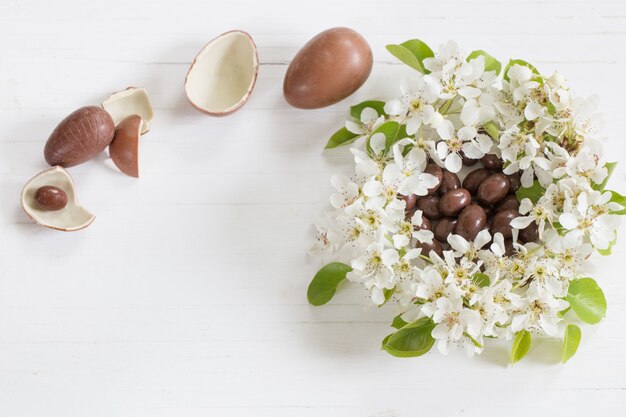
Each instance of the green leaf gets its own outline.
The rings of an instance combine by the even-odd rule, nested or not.
[[[398,45],[391,44],[386,46],[386,49],[399,60],[413,68],[425,74],[430,73],[424,66],[422,61],[426,58],[433,57],[434,54],[430,47],[419,39],[413,39]]]
[[[391,326],[392,327],[396,329],[400,329],[408,324],[408,323],[401,318],[401,314],[393,318],[393,320]]]
[[[485,71],[495,71],[497,76],[499,75],[502,67],[502,64],[496,59],[484,51],[482,50],[476,50],[471,52],[467,59],[468,63],[471,60],[480,56],[484,56],[485,66]]]
[[[490,285],[490,279],[488,275],[483,273],[477,273],[472,276],[472,280],[480,287],[486,287]]]
[[[601,184],[594,184],[593,187],[594,190],[603,191],[605,188],[614,170],[617,165],[617,162],[609,162],[605,164],[606,169],[607,167],[608,174],[607,176]]]
[[[573,324],[568,324],[566,328],[565,333],[562,353],[561,358],[562,363],[566,363],[576,352],[580,343],[581,337],[581,329],[577,325]]]
[[[499,130],[495,122],[491,121],[486,123],[482,126],[482,127],[492,139],[498,139],[499,137]]]
[[[545,194],[545,190],[536,179],[531,187],[525,188],[520,187],[516,192],[516,197],[520,203],[524,198],[529,198],[534,204]]]
[[[358,121],[362,120],[361,119],[361,115],[362,111],[366,108],[372,108],[377,112],[379,116],[386,115],[384,108],[385,102],[379,101],[369,100],[371,101],[366,101],[353,106],[350,109],[350,113],[352,117]]]
[[[329,149],[348,144],[354,141],[359,135],[349,131],[345,126],[333,134],[324,148]]]
[[[511,59],[507,65],[504,70],[503,76],[504,80],[509,81],[510,81],[509,77],[508,76],[508,70],[514,65],[520,65],[525,66],[531,69],[531,71],[537,75],[537,81],[539,81],[542,83],[539,72],[538,71],[534,66],[527,62],[523,60],[517,59]]]
[[[425,317],[410,324],[407,324],[396,332],[389,335],[382,341],[382,348],[390,354],[397,357],[413,357],[420,356],[428,352],[432,347],[435,341],[431,334],[435,324],[431,318]]]
[[[513,343],[512,349],[510,355],[510,359],[512,364],[517,362],[523,358],[528,352],[531,346],[531,335],[526,329],[516,333]]]
[[[608,248],[604,249],[596,249],[599,254],[603,256],[606,256],[611,255],[613,247],[614,247],[617,242],[617,235],[616,231],[613,231],[614,236],[612,240],[609,243],[609,244]]]
[[[611,193],[611,197],[610,202],[614,202],[624,207],[624,209],[617,211],[613,211],[610,213],[620,215],[625,215],[626,213],[626,196],[623,196],[619,193],[615,191],[609,190],[605,191]]]
[[[346,274],[352,270],[352,268],[344,263],[334,262],[323,266],[314,277],[308,288],[307,295],[308,301],[315,306],[319,306],[327,303],[333,297],[340,282],[346,278]]]
[[[592,324],[598,323],[605,315],[607,306],[605,297],[602,290],[592,278],[581,278],[571,282],[568,290],[568,294],[564,299],[569,302],[571,308],[581,320],[587,323]]]
[[[609,241],[609,245],[607,249],[596,249],[599,254],[603,256],[607,256],[611,254],[612,253],[612,249],[616,243],[617,241],[617,234],[614,230],[614,237],[610,243]]]
[[[373,135],[377,133],[383,133],[386,138],[386,150],[390,149],[397,141],[406,137],[407,137],[406,126],[397,122],[393,121],[388,121],[379,126],[372,134]],[[368,151],[371,151],[370,141],[368,138],[367,147]]]

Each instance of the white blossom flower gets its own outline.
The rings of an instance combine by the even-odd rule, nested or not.
[[[449,120],[444,120],[437,129],[439,135],[443,140],[437,143],[436,148],[438,158],[443,162],[447,170],[454,173],[459,172],[462,166],[462,158],[460,154],[461,150],[467,156],[474,159],[482,158],[491,148],[492,142],[485,134],[478,134],[474,127],[464,126],[456,132],[453,125]]]
[[[392,99],[385,104],[385,112],[391,115],[406,116],[406,130],[409,135],[415,134],[422,125],[430,123],[430,120],[435,111],[432,104],[438,99],[438,89],[436,84],[425,81],[424,77],[420,76],[413,81],[415,82],[402,86],[402,97],[398,99]]]
[[[619,217],[610,212],[618,210],[622,207],[615,203],[610,203],[611,195],[609,192],[603,194],[593,190],[588,193],[583,193],[579,194],[573,212],[562,213],[559,217],[559,221],[562,226],[569,231],[566,236],[569,240],[571,245],[575,243],[581,243],[583,237],[588,237],[595,248],[600,249],[608,249],[610,242],[614,239],[615,230],[619,224]]]
[[[555,298],[544,293],[544,297],[537,294],[531,294],[526,298],[519,298],[516,308],[519,312],[514,315],[511,321],[511,332],[518,332],[522,330],[526,330],[534,332],[545,332],[547,335],[555,337],[560,334],[559,328],[559,324],[562,320],[558,313],[568,307],[568,303],[561,299]]]
[[[385,119],[384,115],[379,116],[377,111],[370,107],[365,107],[361,112],[360,117],[359,123],[352,120],[347,120],[345,126],[348,131],[361,136],[367,136],[371,134],[378,127],[383,123]]]
[[[432,315],[433,320],[436,324],[432,332],[433,338],[437,340],[437,348],[441,353],[446,354],[458,347],[464,348],[468,355],[472,355],[481,351],[481,347],[475,345],[476,339],[480,337],[481,323],[481,319],[480,315],[477,311],[463,307],[462,299],[451,299],[442,297],[436,301],[437,311]]]
[[[521,202],[519,208],[519,212],[526,216],[515,217],[510,223],[511,227],[518,229],[523,229],[527,227],[532,223],[537,223],[539,238],[541,239],[547,222],[552,222],[554,214],[550,208],[540,202],[533,204],[531,200],[525,197]]]
[[[393,150],[394,159],[395,163],[389,165],[391,171],[390,174],[396,178],[398,182],[398,190],[401,194],[406,195],[414,194],[418,196],[422,196],[428,194],[428,189],[434,187],[438,182],[437,178],[430,174],[423,172],[427,164],[427,158],[425,152],[421,149],[414,147],[404,156],[399,145],[394,145]]]

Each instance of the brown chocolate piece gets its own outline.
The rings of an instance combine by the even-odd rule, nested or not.
[[[139,137],[141,133],[142,121],[141,117],[137,115],[132,115],[121,121],[116,130],[114,138],[109,147],[109,151],[111,158],[117,167],[124,173],[135,178],[139,178],[138,161],[138,155]]]
[[[520,216],[520,213],[515,209],[508,209],[499,212],[495,214],[492,220],[491,229],[492,235],[496,233],[501,233],[506,240],[512,238],[512,228],[510,222],[515,218]]]
[[[462,186],[466,189],[473,195],[475,195],[481,182],[488,177],[490,173],[487,169],[483,168],[479,168],[469,173],[468,174],[463,181]]]
[[[429,219],[422,214],[422,222],[420,226],[414,226],[414,229],[417,230],[425,230],[432,231],[432,225]]]
[[[510,184],[509,193],[513,194],[520,188],[521,184],[521,180],[519,172],[517,172],[506,176],[510,179]]]
[[[443,218],[437,222],[433,229],[434,235],[437,240],[441,242],[446,242],[449,235],[454,232],[455,227],[457,223],[457,218]]]
[[[405,210],[406,212],[414,210],[416,205],[417,199],[417,195],[413,194],[411,194],[407,196],[398,196],[405,201]]]
[[[421,248],[422,250],[422,254],[426,256],[429,256],[431,250],[432,250],[438,255],[441,257],[443,256],[443,248],[439,242],[437,240],[433,239],[431,244],[427,243],[423,243],[418,241],[416,244],[416,248]]]
[[[325,107],[335,103],[347,97],[356,91],[369,77],[373,63],[373,54],[366,40],[359,34],[351,29],[339,27],[321,32],[306,43],[295,56],[288,67],[284,80],[283,89],[284,96],[288,103],[297,108],[310,109]]]
[[[479,162],[479,160],[477,159],[470,158],[464,155],[462,151],[460,152],[462,159],[462,164],[465,166],[472,166]]]
[[[58,165],[64,167],[71,167],[86,162],[101,152],[109,145],[113,138],[115,126],[110,115],[100,107],[94,106],[87,106],[79,109],[69,115],[54,129],[47,142],[44,149],[44,156],[47,163],[53,166]]]
[[[35,191],[35,201],[39,209],[46,211],[57,211],[65,208],[68,202],[68,197],[65,191],[58,187],[54,186],[42,186]]]
[[[438,191],[441,196],[450,191],[461,187],[461,182],[457,174],[452,173],[445,169],[442,169],[442,179],[441,184]]]
[[[512,194],[509,194],[501,201],[495,206],[494,205],[494,210],[497,214],[497,212],[509,209],[519,210],[519,201],[518,201],[516,196]]]
[[[440,187],[442,183],[443,179],[443,171],[441,167],[434,163],[429,163],[424,170],[424,172],[435,176],[438,181],[437,185],[433,187],[428,189],[428,194],[431,195],[435,194]]]
[[[455,229],[455,233],[463,237],[469,241],[473,240],[479,232],[485,228],[487,221],[486,214],[481,206],[473,204],[464,209],[459,216]]]
[[[539,239],[538,226],[535,222],[532,222],[531,224],[524,229],[521,229],[519,233],[519,237],[522,241],[526,243],[530,242],[534,242],[538,240]]]
[[[433,195],[428,195],[420,198],[417,201],[416,207],[423,212],[424,216],[431,220],[439,220],[442,216],[439,210],[439,203],[440,197]]]
[[[458,188],[450,191],[440,197],[439,204],[439,212],[445,216],[449,217],[458,215],[463,209],[471,204],[471,195],[465,188]]]
[[[502,168],[503,162],[501,158],[494,154],[487,154],[481,158],[481,161],[483,165],[483,167],[489,170],[499,170]]]
[[[508,193],[510,185],[509,179],[503,174],[499,173],[495,173],[483,180],[478,187],[477,197],[480,202],[487,205],[492,205],[502,200]]]

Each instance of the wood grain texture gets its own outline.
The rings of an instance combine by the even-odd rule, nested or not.
[[[419,37],[433,45],[455,38],[466,50],[483,49],[505,61],[509,57],[527,59],[548,74],[558,68],[580,94],[598,93],[606,119],[607,151],[614,158],[626,159],[626,143],[623,139],[623,75],[626,70],[626,4],[623,0],[547,1],[494,0],[419,2],[414,1],[326,0],[299,3],[283,1],[168,1],[48,2],[41,0],[2,0],[0,12],[0,415],[15,417],[99,417],[240,416],[311,417],[334,416],[410,417],[421,415],[512,416],[549,415],[623,417],[626,413],[626,281],[623,276],[626,247],[620,240],[612,257],[598,260],[595,276],[608,295],[608,317],[596,327],[585,326],[578,354],[565,367],[558,363],[559,344],[545,342],[534,345],[526,360],[507,369],[507,346],[496,345],[473,362],[458,354],[446,358],[434,352],[422,358],[398,360],[378,349],[395,309],[363,309],[359,289],[346,287],[327,307],[311,308],[305,300],[306,288],[319,263],[306,257],[312,220],[325,205],[330,191],[329,175],[350,169],[348,150],[321,151],[328,136],[344,122],[349,104],[371,97],[385,98],[397,92],[397,80],[407,71],[384,50],[384,44]],[[19,191],[28,178],[46,167],[41,154],[46,139],[58,121],[77,108],[96,103],[128,85],[146,86],[156,108],[151,131],[140,139],[141,180],[121,175],[104,155],[71,169],[81,203],[98,216],[93,225],[79,233],[65,234],[35,227],[19,209]],[[291,56],[313,35],[332,26],[349,26],[362,33],[372,46],[375,62],[371,78],[354,96],[331,107],[310,112],[291,108],[282,99],[282,80]],[[233,28],[248,30],[258,45],[261,64],[257,86],[246,106],[230,117],[217,119],[198,113],[184,99],[183,82],[189,63],[208,39]],[[622,161],[612,179],[613,187],[626,192],[626,162]]]

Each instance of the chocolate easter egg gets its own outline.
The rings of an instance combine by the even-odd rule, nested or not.
[[[104,150],[113,139],[115,125],[110,115],[101,107],[89,106],[78,109],[65,118],[54,130],[45,145],[44,156],[47,163],[53,166],[71,167],[86,162]]]
[[[347,97],[356,91],[367,79],[371,71],[373,63],[372,51],[367,42],[361,35],[351,29],[340,27],[321,32],[303,46],[293,59],[286,72],[283,87],[284,96],[288,103],[297,108],[310,109],[325,107],[335,103]]]

